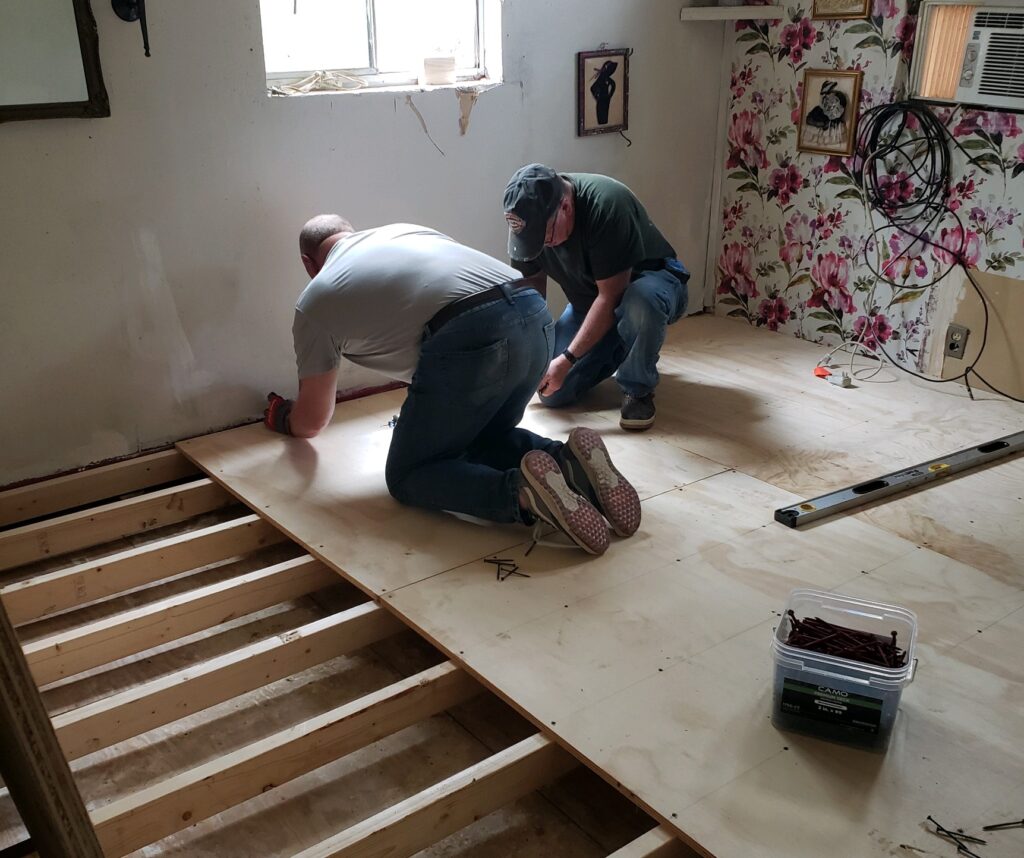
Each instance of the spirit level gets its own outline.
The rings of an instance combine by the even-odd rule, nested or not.
[[[776,510],[775,520],[792,528],[796,528],[854,507],[861,506],[891,495],[924,485],[965,470],[979,466],[1024,450],[1024,432],[1019,432],[939,458],[866,482]]]

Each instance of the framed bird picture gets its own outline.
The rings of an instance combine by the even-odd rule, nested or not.
[[[842,71],[834,70],[809,69],[804,72],[803,91],[797,145],[799,151],[849,157],[853,154],[863,72],[859,70]]]

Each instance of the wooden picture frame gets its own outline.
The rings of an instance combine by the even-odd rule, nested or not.
[[[866,19],[869,15],[871,8],[871,0],[813,0],[811,18],[817,20],[847,20]]]
[[[628,78],[630,49],[613,49],[577,53],[577,136],[587,136],[624,131],[628,128]]]
[[[856,142],[856,132],[863,70],[806,69],[804,73],[803,89],[797,138],[797,149],[802,152],[848,157],[853,154]]]
[[[77,33],[87,98],[79,101],[16,103],[0,103],[0,122],[52,118],[93,118],[110,116],[109,100],[102,76],[99,53],[97,26],[89,0],[71,0]]]

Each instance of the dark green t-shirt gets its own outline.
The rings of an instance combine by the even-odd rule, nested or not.
[[[654,224],[643,206],[629,188],[617,180],[601,175],[581,173],[568,173],[561,175],[572,184],[575,194],[575,219],[573,231],[562,245],[545,248],[537,259],[530,262],[512,264],[526,275],[542,271],[561,286],[568,300],[579,311],[586,312],[598,294],[596,281],[608,278],[628,269],[636,272],[662,267],[664,259],[677,254]]]

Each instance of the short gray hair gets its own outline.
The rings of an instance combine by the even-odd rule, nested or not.
[[[300,253],[305,256],[313,257],[317,250],[324,240],[339,233],[354,231],[351,223],[344,218],[336,214],[320,214],[308,220],[302,228],[299,239]]]

